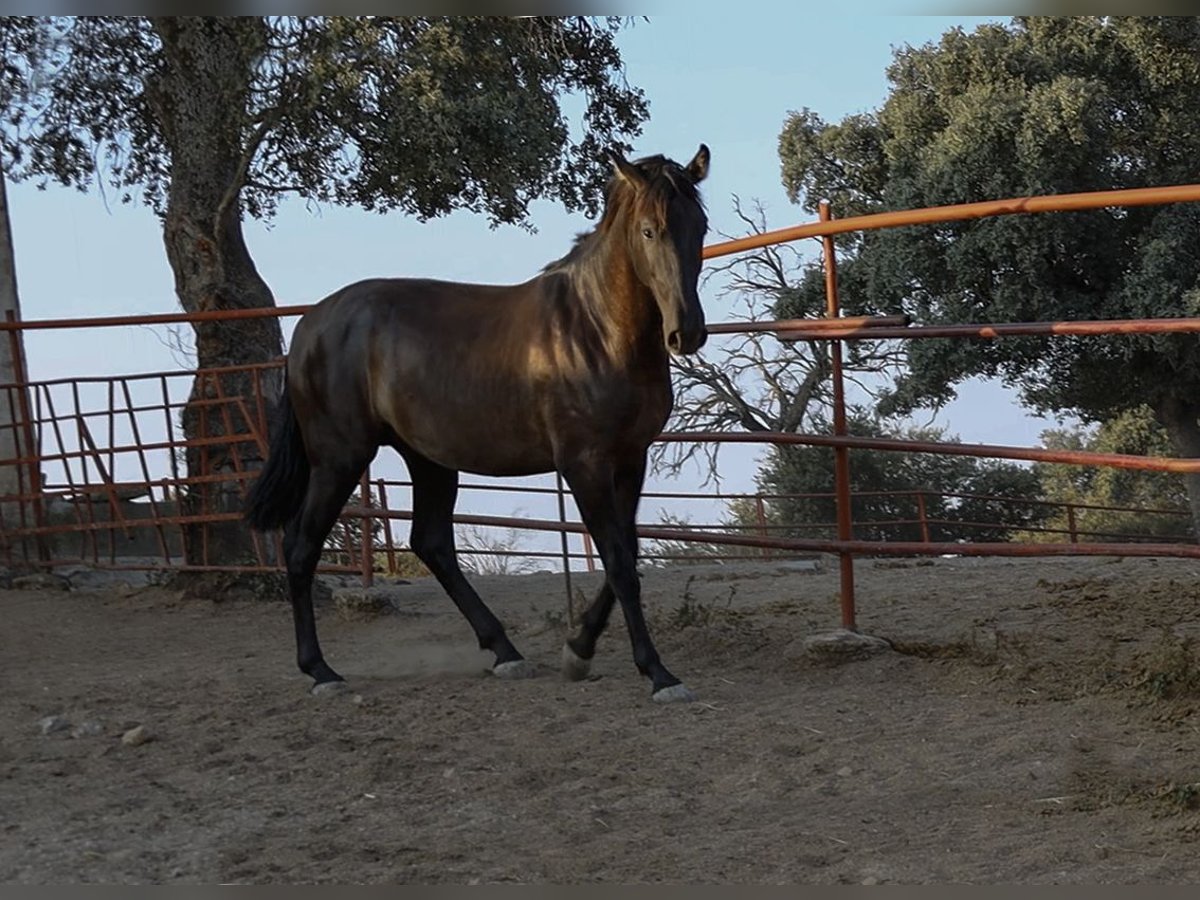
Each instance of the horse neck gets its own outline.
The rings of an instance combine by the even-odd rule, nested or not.
[[[665,355],[656,303],[652,293],[638,278],[628,248],[623,220],[617,220],[592,235],[585,253],[576,261],[571,273],[573,284],[593,326],[601,335],[609,354],[614,360],[634,364],[660,361]]]

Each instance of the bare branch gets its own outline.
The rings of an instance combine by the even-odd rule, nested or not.
[[[829,416],[831,364],[826,341],[779,342],[771,333],[745,333],[713,338],[706,358],[672,359],[677,397],[669,429],[682,432],[719,431],[798,432]],[[783,298],[795,298],[806,263],[794,246],[769,246],[709,268],[705,282],[718,282],[717,293],[723,299],[730,299],[730,319],[752,322],[774,319],[774,306]],[[881,375],[902,362],[896,347],[883,344],[857,348],[843,367],[847,378],[871,397],[881,389]],[[718,479],[717,462],[720,444],[656,444],[651,456],[655,471],[677,474],[689,462],[699,465],[707,483]],[[735,195],[734,214],[753,234],[768,231],[762,205],[755,202],[748,207]]]

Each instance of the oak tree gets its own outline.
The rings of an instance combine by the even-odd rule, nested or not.
[[[889,95],[879,108],[830,123],[808,108],[790,114],[778,140],[783,179],[791,198],[810,210],[827,197],[838,216],[1032,195],[1195,183],[1200,147],[1200,19],[1193,17],[1075,17],[1016,17],[1008,23],[947,31],[938,43],[899,49],[888,70]],[[863,307],[882,313],[908,312],[919,323],[991,322],[1191,316],[1200,314],[1200,205],[1181,203],[1160,206],[990,218],[976,221],[883,230],[839,239],[841,270]],[[1094,424],[1145,404],[1166,429],[1178,456],[1200,457],[1200,343],[1193,334],[963,341],[908,341],[909,370],[895,381],[883,411],[903,412],[948,401],[957,383],[974,376],[1000,378],[1037,412],[1067,413]],[[1200,475],[1187,477],[1192,516],[1200,522]]]
[[[251,309],[275,304],[243,241],[242,219],[270,217],[284,195],[427,219],[465,208],[498,223],[523,223],[534,198],[556,199],[572,210],[596,211],[604,175],[602,150],[637,134],[648,112],[644,94],[626,83],[615,37],[624,21],[610,17],[80,17],[4,17],[0,22],[0,150],[9,175],[89,188],[99,179],[120,191],[124,200],[146,202],[160,217],[179,302],[187,311]],[[200,368],[267,362],[283,349],[277,318],[196,324],[196,352]],[[253,396],[249,375],[226,378],[219,398],[212,380],[197,381],[183,421],[188,438],[220,436],[227,427],[218,408],[232,396]],[[247,553],[248,534],[238,525],[224,530],[209,551],[214,560],[230,562]],[[238,507],[239,484],[231,479],[218,486],[196,485],[208,511],[228,511]],[[207,447],[209,471],[229,477],[238,463],[229,444]],[[569,94],[581,101],[578,121],[570,121],[562,105]],[[241,463],[256,465],[254,444],[244,444]],[[188,452],[189,470],[197,474],[201,449]],[[236,415],[232,431],[247,431]]]

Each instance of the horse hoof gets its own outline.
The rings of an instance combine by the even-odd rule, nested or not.
[[[697,699],[697,695],[683,684],[680,683],[662,688],[652,694],[652,701],[660,703],[683,703],[692,702]]]
[[[565,679],[571,681],[581,681],[587,678],[590,672],[591,660],[578,656],[568,644],[564,644],[562,652],[562,673]]]
[[[319,683],[313,685],[310,692],[314,696],[337,696],[348,692],[349,688],[345,681],[328,681]]]
[[[492,672],[497,677],[509,680],[521,679],[534,677],[536,673],[534,665],[524,658],[494,665]]]

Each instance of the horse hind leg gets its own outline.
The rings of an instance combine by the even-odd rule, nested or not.
[[[314,466],[311,472],[304,500],[299,512],[285,530],[283,544],[287,570],[289,598],[292,606],[296,637],[298,668],[314,679],[313,694],[341,688],[345,680],[325,662],[317,636],[312,597],[312,586],[323,545],[366,465],[365,461],[359,466],[349,465],[342,467]]]
[[[570,681],[582,681],[589,677],[597,640],[606,626],[615,602],[615,596],[610,585],[606,580],[592,603],[583,614],[577,634],[567,639],[563,644],[561,665],[563,677]]]
[[[535,674],[534,667],[517,650],[508,637],[502,623],[487,606],[467,580],[458,562],[453,531],[452,517],[458,491],[458,472],[436,464],[410,450],[403,449],[413,486],[413,515],[410,542],[413,551],[429,569],[474,630],[481,649],[490,650],[495,656],[493,674],[508,679],[529,677]]]

